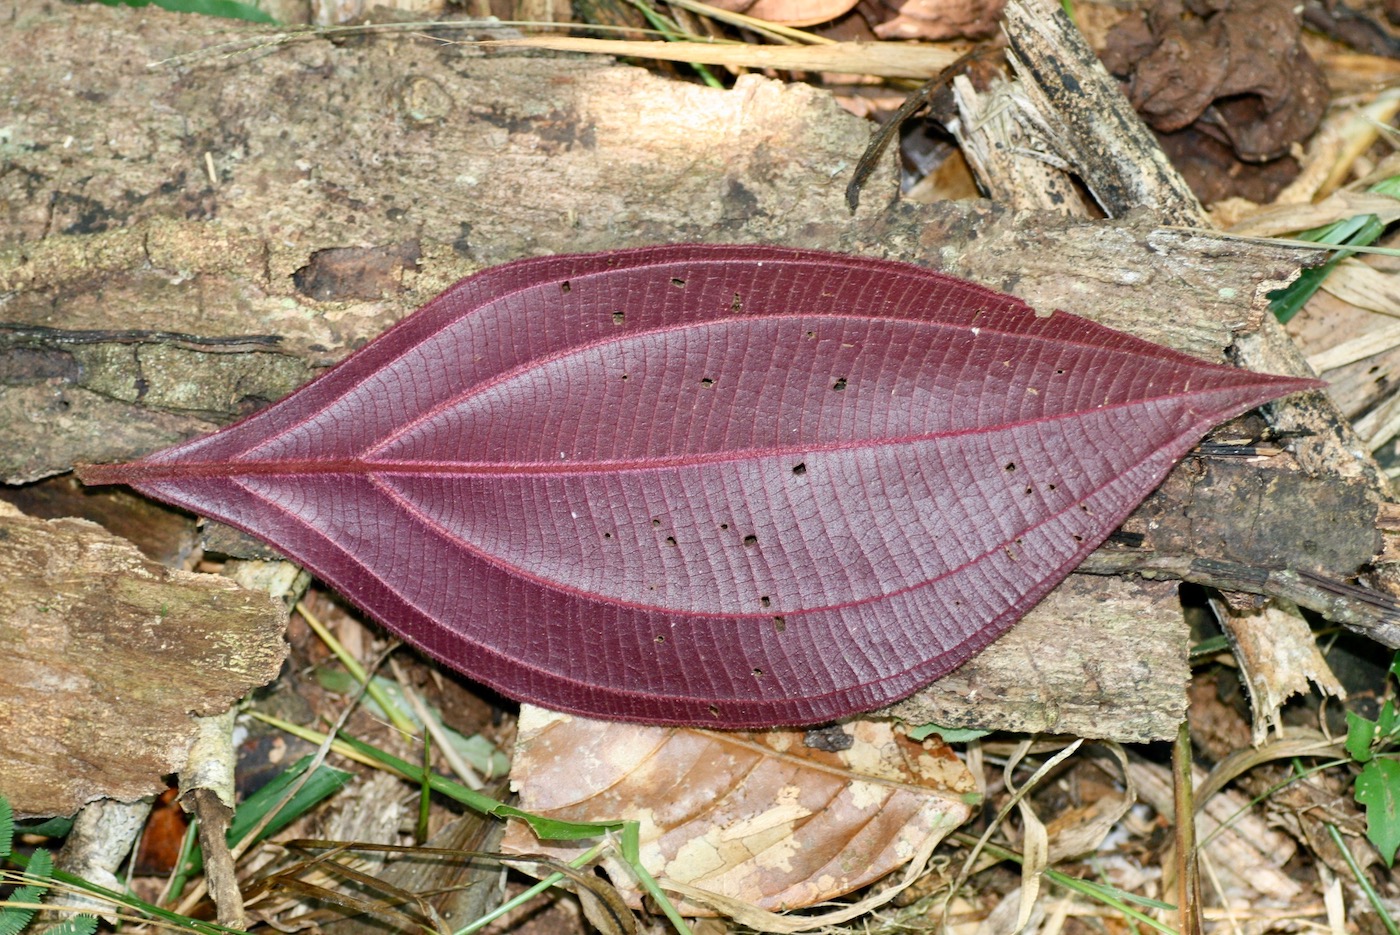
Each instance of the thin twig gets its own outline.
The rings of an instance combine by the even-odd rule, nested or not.
[[[873,132],[870,140],[857,165],[846,190],[846,202],[853,215],[858,207],[862,188],[877,166],[881,157],[891,141],[897,136],[903,123],[931,102],[933,94],[965,69],[969,64],[997,48],[991,45],[981,45],[973,48],[959,57],[908,97],[892,117]]]

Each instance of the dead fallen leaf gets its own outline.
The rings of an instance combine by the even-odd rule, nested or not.
[[[1300,42],[1300,23],[1291,3],[1280,0],[1157,0],[1144,17],[1128,17],[1110,32],[1102,58],[1112,73],[1129,78],[1128,93],[1135,107],[1156,131],[1171,132],[1190,126],[1229,145],[1242,160],[1258,162],[1279,157],[1315,130],[1327,106],[1328,92],[1324,78]]]
[[[1230,228],[1232,234],[1260,237],[1272,237],[1322,226],[1360,214],[1376,214],[1382,224],[1388,224],[1400,218],[1400,200],[1385,195],[1349,190],[1341,190],[1316,203],[1291,204],[1265,209]]]
[[[1230,894],[1234,905],[1286,904],[1299,898],[1302,886],[1281,869],[1296,850],[1294,840],[1267,824],[1263,816],[1249,806],[1248,796],[1233,789],[1226,789],[1213,796],[1204,795],[1201,786],[1206,776],[1204,770],[1193,768],[1198,806],[1197,832],[1203,858],[1215,869],[1222,889]],[[1166,766],[1133,756],[1127,773],[1135,785],[1142,801],[1170,821],[1174,811],[1170,770]]]
[[[881,0],[882,4],[895,12],[893,17],[875,26],[875,34],[882,39],[915,39],[933,41],[961,38],[986,38],[994,33],[1005,5],[1004,0]]]
[[[827,22],[844,14],[854,7],[859,0],[714,0],[712,5],[724,10],[740,13],[776,24],[795,27],[802,27]]]
[[[768,911],[805,907],[854,890],[931,851],[938,840],[968,819],[976,796],[974,779],[963,763],[941,741],[912,742],[889,721],[856,721],[841,725],[842,739],[825,730],[816,739],[794,729],[746,733],[641,726],[585,719],[523,705],[511,782],[525,810],[565,820],[633,819],[640,822],[642,863],[661,882],[716,893],[719,904],[737,901]],[[597,842],[540,842],[522,825],[512,825],[502,846],[506,852],[570,859]],[[640,905],[640,894],[626,866],[614,858],[604,865],[630,904]],[[693,898],[682,911],[710,915]]]
[[[1169,160],[1181,173],[1202,203],[1212,205],[1232,198],[1241,199],[1256,205],[1272,202],[1299,177],[1299,163],[1291,155],[1258,163],[1241,160],[1230,146],[1192,126],[1174,132],[1157,134],[1158,141]]]

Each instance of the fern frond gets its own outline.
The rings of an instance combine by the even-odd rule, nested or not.
[[[13,809],[6,797],[0,794],[0,861],[10,856],[15,831]]]
[[[23,878],[32,881],[16,888],[0,906],[0,935],[18,935],[32,920],[36,912],[34,908],[25,908],[20,905],[38,903],[48,888],[46,882],[53,872],[52,857],[45,850],[36,850],[29,860],[28,868]]]
[[[99,922],[95,915],[84,913],[74,915],[55,926],[47,930],[48,935],[93,935]]]

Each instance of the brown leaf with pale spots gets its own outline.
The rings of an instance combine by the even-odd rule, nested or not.
[[[829,900],[880,878],[920,855],[925,859],[936,842],[967,819],[977,795],[973,775],[948,747],[937,740],[915,743],[888,721],[857,721],[841,725],[842,738],[825,731],[716,732],[682,728],[646,727],[574,717],[527,705],[522,708],[512,784],[525,810],[564,820],[639,820],[642,861],[661,884],[680,883],[769,910],[793,909]],[[540,842],[522,825],[512,825],[502,846],[510,854],[545,854],[567,861],[597,842]],[[619,860],[604,863],[614,882],[633,906],[641,902],[634,878]]]

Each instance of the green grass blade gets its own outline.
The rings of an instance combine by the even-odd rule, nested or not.
[[[647,0],[630,0],[633,4],[649,22],[656,29],[669,41],[680,41],[683,35],[678,26],[668,20],[656,11]],[[723,85],[704,64],[696,63],[687,63],[701,78],[708,86],[718,89],[723,89]]]
[[[351,777],[352,773],[322,764],[268,824],[263,830],[261,837],[266,837],[276,833],[303,815],[320,802],[343,787]],[[300,759],[278,776],[246,799],[230,824],[229,837],[231,841],[241,840],[281,798],[287,788],[303,774],[313,758],[308,756]]]
[[[1357,233],[1364,225],[1367,219],[1375,215],[1357,215],[1350,218],[1343,219],[1320,227],[1304,231],[1294,235],[1296,239],[1311,242],[1339,245],[1345,243]]]
[[[174,12],[193,13],[222,18],[275,25],[277,21],[270,15],[257,7],[234,0],[153,0],[159,7]]]
[[[172,12],[191,13],[216,17],[276,25],[277,21],[266,12],[253,5],[235,0],[98,0],[106,6],[127,6],[135,8],[145,7],[152,4]]]
[[[50,818],[45,820],[27,821],[15,821],[15,833],[52,838],[65,838],[71,830],[73,822],[71,818]]]
[[[1384,195],[1395,198],[1400,199],[1400,175],[1394,175],[1372,186],[1369,190],[1371,193]]]
[[[434,773],[426,773],[421,767],[387,753],[358,739],[342,733],[338,739],[359,753],[399,773],[414,782],[425,781],[436,791],[480,813],[502,818],[515,818],[525,822],[538,837],[547,840],[578,840],[590,838],[611,831],[621,831],[626,823],[621,821],[603,822],[567,822],[540,816],[506,804],[498,800]]]
[[[1096,882],[1082,879],[1051,869],[1046,869],[1042,875],[1051,883],[1098,901],[1122,914],[1130,923],[1134,921],[1156,930],[1164,935],[1178,935],[1175,929],[1133,908],[1130,903],[1147,906],[1153,909],[1176,912],[1174,905],[1134,894]],[[1019,863],[1024,859],[1018,852],[986,842],[983,849],[994,857]],[[970,846],[979,843],[977,837],[961,832],[954,832],[951,839]]]
[[[110,903],[167,923],[168,927],[203,935],[246,935],[241,932],[215,923],[191,918],[150,903],[130,893],[113,890],[61,870],[54,870],[51,879],[70,888],[81,890]],[[12,855],[11,860],[24,868],[32,867],[39,854],[49,855],[44,851],[37,851],[27,858],[18,854]]]
[[[33,881],[16,887],[4,903],[0,903],[0,935],[16,935],[28,925],[36,913],[36,909],[23,907],[18,904],[33,904],[39,902],[49,887],[43,883],[53,875],[52,859],[47,851],[37,849],[29,859],[26,870],[27,878]]]
[[[1280,322],[1285,324],[1295,316],[1319,289],[1326,278],[1343,259],[1352,256],[1354,252],[1343,249],[1338,251],[1324,264],[1304,270],[1294,282],[1287,287],[1269,294],[1271,310]],[[1383,233],[1385,226],[1375,214],[1357,216],[1297,235],[1297,239],[1351,246],[1369,246]]]
[[[227,837],[230,845],[237,844],[279,802],[286,789],[303,774],[312,760],[309,756],[298,760],[240,804],[230,825]],[[262,830],[256,839],[261,841],[275,834],[344,786],[352,774],[323,764]],[[185,872],[188,877],[197,874],[202,867],[202,854],[197,848],[192,854]]]
[[[1344,245],[1359,248],[1369,248],[1379,237],[1386,227],[1375,214],[1363,214],[1295,234],[1291,239],[1317,243]],[[1296,281],[1283,289],[1269,294],[1271,309],[1281,323],[1287,323],[1316,292],[1325,278],[1343,258],[1354,255],[1356,251],[1339,250],[1326,264],[1304,270]],[[1400,198],[1400,175],[1394,175],[1368,188],[1368,193]]]
[[[621,854],[631,867],[643,887],[658,905],[679,935],[691,935],[691,931],[685,921],[654,878],[642,863],[640,856],[640,827],[638,822],[632,821],[624,828],[621,838]]]
[[[396,772],[413,782],[419,782],[480,813],[500,818],[512,818],[525,822],[541,840],[584,840],[612,832],[620,832],[622,837],[622,855],[637,874],[643,885],[657,900],[663,911],[683,935],[688,935],[688,928],[659,886],[641,864],[638,844],[639,826],[636,821],[572,822],[548,818],[512,806],[379,749],[357,738],[341,733],[337,739],[359,754]]]
[[[1337,847],[1352,873],[1355,881],[1376,912],[1389,935],[1400,935],[1400,927],[1392,917],[1388,908],[1357,861],[1337,827],[1331,823],[1326,823],[1325,827],[1333,842]]]

